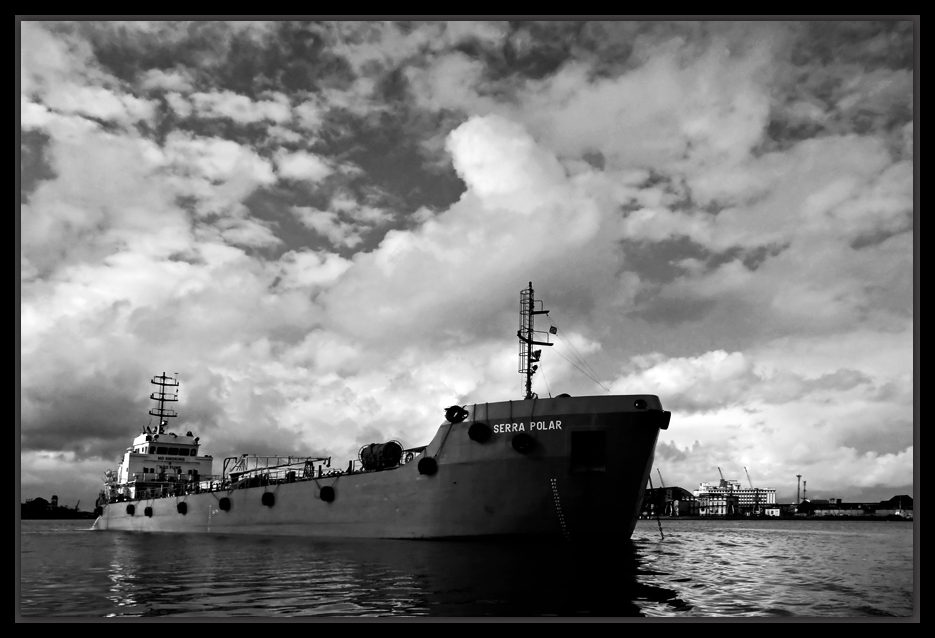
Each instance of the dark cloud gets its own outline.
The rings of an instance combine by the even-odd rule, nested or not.
[[[878,428],[873,429],[865,428],[858,429],[856,428],[841,439],[841,445],[854,449],[861,456],[868,453],[881,454],[897,454],[912,446],[914,430],[912,422],[902,419],[888,419],[878,424]]]
[[[656,454],[667,461],[672,462],[678,462],[683,461],[689,458],[689,452],[679,449],[677,445],[663,441],[657,444],[656,450]]]
[[[789,42],[787,63],[777,65],[777,84],[783,88],[777,94],[785,97],[772,105],[768,133],[763,148],[772,150],[786,148],[802,140],[822,135],[863,134],[873,133],[887,137],[896,153],[902,148],[901,128],[913,119],[912,75],[914,42],[912,22],[818,21],[789,25],[795,35]]]
[[[249,195],[243,202],[252,217],[275,224],[277,238],[282,239],[282,244],[263,249],[262,254],[269,259],[275,259],[287,251],[305,248],[309,248],[313,250],[328,249],[332,247],[329,241],[300,222],[296,215],[291,212],[292,206],[311,206],[323,211],[327,208],[330,198],[326,190],[310,188],[300,183],[287,186],[276,185],[271,187],[258,189]]]
[[[718,302],[714,299],[676,298],[658,296],[653,288],[644,288],[635,298],[636,309],[628,313],[651,324],[660,323],[671,326],[684,323],[700,321],[712,311]]]
[[[796,42],[792,52],[792,62],[798,66],[842,64],[857,63],[867,70],[886,69],[913,69],[914,59],[913,37],[914,23],[908,20],[876,21],[848,20],[831,21],[810,21],[798,24],[801,36]]]
[[[668,283],[685,274],[685,269],[678,262],[685,259],[705,260],[713,256],[710,250],[684,236],[653,242],[624,239],[621,243],[625,269],[637,272],[644,281],[655,283]]]
[[[20,190],[21,202],[27,203],[30,196],[42,181],[56,178],[56,174],[52,167],[49,155],[50,139],[49,135],[39,130],[21,131],[20,140],[21,145],[20,164],[21,181]]]
[[[171,22],[142,25],[92,22],[57,25],[57,29],[68,32],[78,32],[87,37],[100,64],[115,76],[129,83],[137,83],[144,72],[154,69],[169,71],[180,68],[197,78],[200,86],[230,90],[251,97],[257,97],[267,90],[278,90],[316,92],[326,88],[346,88],[356,77],[345,60],[331,52],[326,28],[308,22],[277,22],[252,28],[245,24],[212,21],[208,22]]]
[[[384,110],[362,117],[345,110],[329,112],[322,133],[322,143],[313,148],[357,165],[366,175],[367,181],[388,195],[399,199],[395,207],[413,211],[422,205],[437,209],[446,207],[456,201],[465,188],[451,165],[444,169],[434,166],[429,170],[425,163],[423,142],[439,133],[436,127],[444,122],[435,117],[427,116],[404,105],[398,109]]]

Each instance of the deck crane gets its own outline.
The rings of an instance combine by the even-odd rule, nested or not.
[[[660,480],[660,484],[663,489],[665,489],[665,484],[664,486],[663,478],[661,474],[661,472],[658,467],[657,470],[657,474],[658,472]]]

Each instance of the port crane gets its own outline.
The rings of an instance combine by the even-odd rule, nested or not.
[[[661,474],[661,470],[657,467],[657,472],[659,476],[662,493],[662,499],[665,504],[665,514],[667,515],[671,513],[668,511],[669,505],[667,501],[665,493],[666,487],[664,483],[663,478]]]
[[[728,487],[732,496],[733,485],[728,483],[724,478],[723,473],[718,465],[717,467],[721,480],[720,487]],[[727,512],[729,514],[734,514],[733,502],[728,497]]]
[[[754,492],[754,507],[753,512],[754,516],[758,516],[760,514],[759,491],[758,489],[754,487],[748,471],[744,465],[744,470],[747,477],[750,487]]]

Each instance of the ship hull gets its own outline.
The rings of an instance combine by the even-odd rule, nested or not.
[[[330,538],[382,538],[415,539],[473,537],[535,536],[574,541],[629,538],[636,523],[660,428],[669,424],[655,396],[626,396],[561,398],[468,405],[464,422],[443,424],[425,450],[409,462],[393,469],[328,476],[264,486],[106,504],[94,529],[157,532],[282,535]],[[434,459],[435,472],[420,472],[421,459]]]

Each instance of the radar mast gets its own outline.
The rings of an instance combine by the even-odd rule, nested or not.
[[[519,362],[519,372],[525,375],[525,400],[532,399],[534,395],[531,388],[533,375],[537,370],[539,366],[534,364],[539,361],[541,356],[541,350],[533,350],[532,345],[553,346],[547,341],[537,341],[533,338],[538,334],[542,334],[548,339],[548,332],[534,330],[534,315],[548,314],[548,310],[542,310],[542,302],[534,300],[534,292],[531,281],[529,287],[521,291],[520,308],[520,325],[517,334],[520,341]],[[536,310],[536,303],[540,305]]]
[[[178,389],[179,383],[176,378],[168,376],[164,373],[160,376],[156,376],[152,378],[151,383],[160,387],[160,390],[155,391],[151,394],[150,398],[158,402],[157,406],[149,411],[150,415],[158,417],[159,421],[158,434],[165,434],[165,427],[168,423],[167,418],[173,418],[178,416],[176,411],[166,407],[166,402],[178,402]],[[166,388],[176,388],[173,394],[165,389]]]

